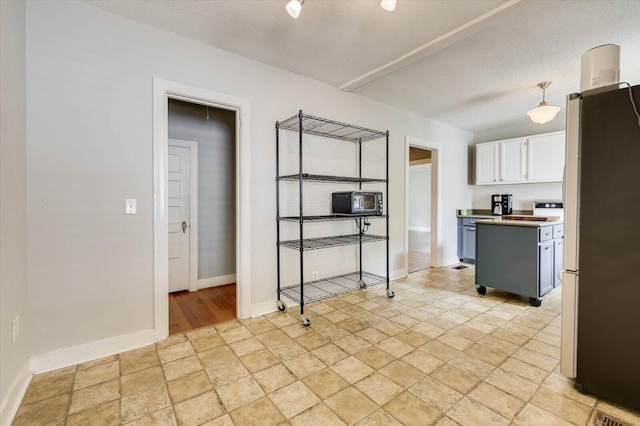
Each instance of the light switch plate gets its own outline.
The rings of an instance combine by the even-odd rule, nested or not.
[[[126,199],[126,203],[125,212],[127,214],[136,214],[137,209],[136,206],[137,200],[135,199]]]

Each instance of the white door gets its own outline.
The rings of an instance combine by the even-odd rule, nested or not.
[[[501,157],[500,162],[501,167],[500,180],[501,183],[509,183],[522,182],[526,180],[526,159],[527,157],[525,139],[516,139],[514,140],[505,141],[500,143],[500,147],[501,151],[500,156]]]
[[[529,137],[528,143],[529,145],[529,173],[528,180],[533,181],[562,182],[565,163],[565,132],[556,132],[553,133]]]
[[[485,143],[476,145],[476,185],[487,184],[492,184],[497,182],[499,153],[497,143]]]
[[[169,292],[174,292],[190,289],[190,260],[189,256],[190,238],[190,226],[189,222],[190,212],[190,183],[191,179],[190,160],[190,148],[168,146],[168,184],[167,188],[168,200],[168,258],[169,280]]]

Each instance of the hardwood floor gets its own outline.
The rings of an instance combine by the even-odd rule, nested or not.
[[[199,290],[195,292],[184,291],[169,294],[169,333],[170,335],[218,323],[230,320],[236,318],[236,283]]]

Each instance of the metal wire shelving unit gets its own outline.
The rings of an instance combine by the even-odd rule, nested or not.
[[[388,298],[395,297],[389,286],[389,182],[389,133],[365,128],[309,115],[299,110],[298,114],[276,123],[276,183],[277,215],[276,219],[277,233],[277,306],[280,311],[286,311],[286,305],[281,298],[283,295],[300,305],[300,313],[303,326],[310,326],[310,321],[304,312],[305,304],[340,294],[385,283]],[[363,184],[385,184],[385,202],[384,215],[304,215],[303,196],[305,182],[344,184],[354,184],[361,190]],[[303,173],[303,134],[308,134],[346,141],[358,144],[358,176],[334,176]],[[306,282],[304,280],[304,253],[308,251],[359,244],[359,262],[357,271]],[[376,140],[385,138],[385,178],[362,178],[362,143]],[[298,173],[280,176],[280,130],[296,132],[299,138]],[[304,238],[304,224],[315,222],[344,221],[355,220],[359,230],[357,234]],[[386,274],[383,276],[362,270],[362,244],[385,241],[386,247]],[[281,248],[286,248],[299,251],[300,273],[299,282],[293,285],[281,286]],[[297,182],[299,192],[299,216],[280,216],[280,182]],[[299,239],[280,241],[281,222],[294,222],[299,224]],[[385,235],[366,234],[364,230],[369,219],[378,219],[385,220]]]

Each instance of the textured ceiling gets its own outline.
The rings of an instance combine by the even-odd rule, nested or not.
[[[535,85],[544,80],[554,81],[547,91],[547,100],[552,104],[564,106],[566,94],[579,90],[580,54],[593,47],[608,43],[621,44],[621,79],[640,84],[640,0],[606,0],[398,0],[396,10],[392,13],[384,11],[377,0],[306,0],[298,20],[290,18],[284,8],[288,0],[205,0],[195,1],[123,0],[117,1],[85,0],[85,2],[138,21],[162,28],[282,68],[466,129],[485,135],[513,136],[563,128],[562,114],[545,127],[537,127],[529,122],[525,112],[540,103],[542,92]]]

